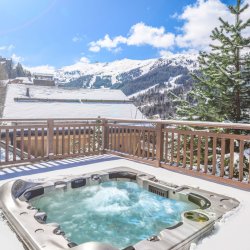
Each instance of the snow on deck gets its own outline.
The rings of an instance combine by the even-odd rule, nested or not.
[[[244,250],[249,250],[249,243],[248,236],[249,238],[250,208],[250,194],[249,192],[237,189],[200,179],[177,173],[160,168],[156,168],[143,164],[117,157],[105,162],[101,161],[107,157],[115,157],[113,156],[104,155],[106,156],[98,156],[88,157],[88,159],[96,160],[87,165],[70,168],[48,172],[36,174],[24,177],[21,179],[32,180],[40,180],[47,179],[69,175],[73,175],[89,173],[95,171],[103,170],[121,166],[135,169],[154,175],[161,180],[164,180],[179,185],[187,185],[201,188],[213,192],[225,195],[238,199],[241,203],[239,207],[225,215],[221,220],[222,221],[216,223],[214,232],[200,242],[197,246],[193,244],[191,247],[192,250],[222,250],[220,249],[233,250],[237,249]],[[0,221],[0,236],[1,248],[8,250],[23,250],[23,246],[18,240],[15,235],[7,225],[5,221]],[[62,162],[71,161],[77,161],[77,159],[62,160]],[[0,181],[0,185],[6,182],[7,180]]]
[[[3,161],[5,161],[6,156],[6,152],[4,148],[0,147],[0,162]],[[13,153],[11,152],[8,153],[8,158],[10,161],[13,160]],[[18,161],[20,159],[17,155],[16,158]]]
[[[3,118],[45,118],[78,118],[99,117],[97,116],[106,117],[132,119],[142,119],[143,117],[142,113],[131,103],[96,103],[66,102],[68,99],[107,100],[127,101],[128,99],[124,93],[120,90],[98,89],[65,89],[57,87],[39,86],[30,86],[19,84],[12,84],[7,86],[7,91],[4,110],[3,114]],[[64,99],[65,102],[26,102],[15,101],[14,98],[27,98],[26,93],[27,88],[29,88],[30,98],[55,99]]]

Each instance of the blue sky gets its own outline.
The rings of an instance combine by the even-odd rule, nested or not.
[[[122,58],[139,59],[153,58],[172,53],[191,51],[205,48],[208,43],[208,35],[213,25],[217,24],[218,15],[225,15],[225,4],[233,4],[234,0],[162,0],[34,0],[0,0],[1,13],[0,18],[0,55],[14,58],[29,66],[46,65],[52,65],[56,67],[73,64],[81,59],[93,62],[100,61],[100,62],[117,60]]]

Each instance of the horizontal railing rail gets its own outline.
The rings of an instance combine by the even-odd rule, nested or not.
[[[250,130],[250,124],[242,123],[236,123],[214,122],[193,121],[189,121],[165,120],[157,120],[141,119],[143,120],[136,119],[106,118],[101,118],[92,117],[88,118],[53,118],[54,121],[87,121],[104,120],[108,122],[115,123],[143,124],[141,123],[150,124],[156,124],[156,123],[185,126],[195,127],[218,128],[224,128],[235,129]],[[0,119],[0,124],[7,122],[39,122],[44,121],[42,122],[47,122],[48,119],[36,118],[38,119],[26,119],[16,118],[12,118],[10,119]]]
[[[217,122],[213,122],[193,121],[186,121],[178,120],[180,121],[174,120],[157,120],[141,119],[143,120],[135,119],[126,119],[104,118],[108,121],[115,123],[124,123],[141,124],[150,123],[157,124],[174,125],[187,126],[194,127],[217,128],[239,129],[246,130],[250,130],[250,124],[242,123],[233,123]]]
[[[161,120],[143,120],[104,118],[89,118],[55,119],[0,119],[0,165],[5,166],[9,164],[34,161],[99,154],[106,152],[119,155],[156,166],[216,181],[220,183],[232,184],[237,186],[250,188],[250,124],[187,121]]]

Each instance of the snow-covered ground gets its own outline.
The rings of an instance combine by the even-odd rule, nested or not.
[[[0,162],[3,161],[4,163],[6,156],[6,154],[5,149],[4,149],[0,147]],[[11,152],[9,152],[9,159],[10,161],[13,160],[13,153]],[[17,155],[16,158],[17,160],[20,159]]]
[[[39,179],[39,180],[52,178],[60,176],[80,174],[122,166],[137,169],[148,173],[154,175],[159,179],[174,183],[178,185],[183,185],[183,184],[204,189],[209,191],[218,193],[238,199],[240,202],[240,206],[233,211],[225,215],[220,222],[217,222],[213,234],[212,234],[201,241],[197,246],[193,244],[191,248],[193,250],[237,250],[235,249],[244,250],[250,250],[249,241],[250,209],[250,194],[249,192],[237,189],[211,182],[166,170],[161,168],[157,168],[127,160],[121,158],[120,160],[109,161],[104,163],[102,162],[86,165],[81,167],[77,167],[40,174],[24,177],[22,179],[32,180]],[[8,250],[23,250],[23,247],[14,234],[7,225],[5,221],[0,221],[0,243],[1,249]],[[1,180],[0,185],[6,182]]]
[[[5,150],[2,148],[0,148],[0,161],[4,161],[5,159]]]

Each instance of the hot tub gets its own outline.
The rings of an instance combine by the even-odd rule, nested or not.
[[[151,175],[132,169],[121,167],[88,174],[73,176],[42,182],[28,182],[21,180],[17,180],[6,183],[0,189],[1,200],[0,206],[10,225],[28,249],[48,249],[101,250],[116,250],[120,249],[133,250],[151,250],[188,249],[191,243],[197,241],[212,231],[215,221],[222,217],[222,215],[238,206],[239,202],[232,198],[186,186],[178,186],[158,179]]]

